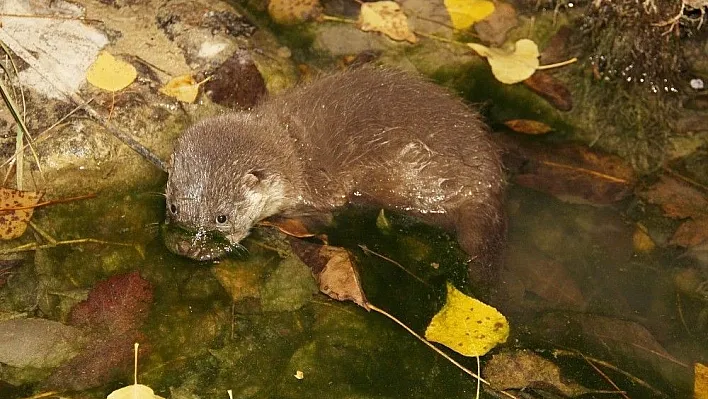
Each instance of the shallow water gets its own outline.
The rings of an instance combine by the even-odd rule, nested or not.
[[[338,303],[317,292],[308,267],[287,257],[282,235],[268,228],[260,228],[245,242],[249,255],[217,264],[198,263],[167,252],[155,224],[162,222],[162,198],[156,195],[127,193],[42,209],[35,215],[36,223],[60,239],[87,237],[139,245],[144,257],[133,247],[99,244],[61,246],[29,253],[23,265],[0,291],[4,311],[30,311],[34,316],[66,321],[71,308],[84,297],[69,293],[84,292],[107,277],[136,270],[151,284],[154,296],[145,323],[139,328],[145,355],[139,364],[139,382],[150,386],[162,397],[224,397],[228,388],[238,397],[310,398],[315,397],[471,397],[477,388],[474,381],[389,320],[350,303]],[[706,354],[700,338],[688,334],[701,331],[702,303],[675,291],[673,281],[678,269],[675,255],[656,250],[652,255],[637,253],[633,247],[633,227],[627,220],[632,201],[606,208],[566,204],[531,190],[513,187],[509,196],[510,228],[507,262],[499,286],[466,288],[468,292],[498,307],[510,320],[512,334],[504,349],[528,348],[552,359],[553,350],[566,350],[556,360],[564,372],[589,388],[607,390],[613,389],[577,353],[604,360],[675,398],[691,390],[690,364]],[[449,279],[464,287],[465,257],[448,235],[400,216],[388,215],[391,228],[383,230],[376,225],[377,212],[353,209],[338,215],[329,234],[330,244],[347,246],[356,256],[368,301],[394,314],[420,334],[444,300],[444,282]],[[130,369],[121,371],[113,382],[88,391],[62,394],[66,397],[98,398],[131,381]],[[615,371],[606,371],[633,398],[653,394]],[[20,398],[43,390],[40,382],[29,382],[16,388],[2,388],[3,398]],[[229,275],[245,284],[240,288],[253,294],[233,300],[217,276]],[[363,252],[358,244],[394,260],[425,281],[420,282],[390,262]],[[475,360],[457,357],[464,366],[476,371]],[[299,369],[305,375],[301,381],[293,376]],[[678,313],[676,300],[680,297],[683,314]]]

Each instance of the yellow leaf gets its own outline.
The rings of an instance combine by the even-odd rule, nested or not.
[[[99,88],[112,92],[118,91],[130,85],[137,78],[137,70],[130,64],[115,58],[108,52],[102,51],[99,55],[94,63],[89,67],[86,77],[89,83]]]
[[[434,316],[426,330],[425,335],[426,339],[440,343],[465,356],[482,356],[499,343],[505,342],[509,334],[509,326],[505,317],[494,308],[464,294],[455,288],[452,284],[448,283],[447,288],[447,300],[442,309]]]
[[[187,103],[191,103],[196,100],[199,90],[200,85],[207,81],[206,79],[198,83],[193,79],[191,75],[184,75],[172,78],[169,82],[159,89],[161,93]]]
[[[708,399],[708,367],[700,363],[695,363],[694,368],[694,399]]]
[[[0,239],[8,240],[16,238],[23,234],[33,213],[33,206],[37,204],[41,198],[43,194],[35,192],[21,191],[5,188],[0,188]]]
[[[492,69],[494,76],[501,82],[507,84],[513,84],[524,80],[531,76],[539,66],[539,53],[537,45],[532,41],[528,39],[522,39],[516,42],[514,51],[508,51],[497,48],[489,48],[479,44],[473,43],[467,43],[471,48],[481,56],[486,57]]]
[[[406,40],[412,43],[417,42],[417,38],[409,28],[407,18],[397,3],[393,1],[380,1],[376,2],[361,3],[360,15],[358,21],[359,28],[364,31],[374,31],[383,33],[392,39],[399,41]]]
[[[494,3],[487,0],[444,0],[444,4],[451,18],[452,24],[455,29],[461,30],[466,29],[475,23],[484,19],[494,12],[495,8]]]

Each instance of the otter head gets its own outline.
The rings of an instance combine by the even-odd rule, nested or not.
[[[243,247],[238,243],[248,235],[254,224],[287,208],[289,204],[287,199],[293,185],[288,177],[290,165],[282,158],[283,144],[276,145],[265,137],[276,133],[264,132],[264,128],[246,114],[230,114],[203,121],[188,129],[178,141],[171,159],[166,192],[166,225],[179,231],[166,236],[165,242],[173,252],[200,260],[214,259]]]

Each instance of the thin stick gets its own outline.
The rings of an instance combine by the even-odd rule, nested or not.
[[[83,239],[77,239],[62,241],[58,241],[48,244],[42,244],[32,243],[21,245],[17,247],[8,249],[0,250],[0,255],[24,252],[36,250],[53,248],[59,245],[89,244],[100,244],[122,246],[135,248],[140,253],[141,251],[134,244],[99,240],[92,238],[85,238]]]
[[[613,387],[615,388],[620,395],[626,399],[630,399],[623,390],[621,390],[617,384],[608,376],[594,364],[581,353],[582,354],[580,354],[587,363],[604,379]]]
[[[88,194],[80,196],[73,197],[62,199],[46,201],[29,206],[8,208],[0,208],[0,211],[13,211],[31,209],[50,205],[69,202],[85,199],[94,198],[96,197],[96,194]]]
[[[445,353],[411,329],[402,322],[392,315],[374,305],[369,304],[369,308],[387,317],[402,327],[416,338],[436,352],[443,357],[455,365],[464,372],[481,382],[485,384],[490,385],[487,381],[463,366],[458,362]]]
[[[556,349],[553,351],[554,355],[579,357],[608,368],[625,376],[636,384],[640,385],[653,392],[654,392],[656,396],[667,398],[668,396],[641,379],[617,367],[610,363],[596,358],[590,357],[576,351],[565,350],[561,349]]]
[[[394,260],[387,257],[374,251],[369,249],[366,245],[358,244],[358,245],[366,254],[370,254],[374,255],[395,265],[409,275],[418,281],[427,286],[429,286],[429,284],[419,277],[414,274],[408,270],[402,265]]]
[[[27,18],[55,19],[58,20],[75,20],[84,22],[88,22],[103,23],[102,20],[86,18],[82,17],[76,17],[53,15],[29,14],[0,13],[0,16],[4,17]]]

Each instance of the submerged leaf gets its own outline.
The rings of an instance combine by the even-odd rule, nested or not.
[[[505,342],[509,334],[509,324],[505,317],[494,308],[466,295],[455,288],[452,284],[448,283],[447,288],[447,300],[442,309],[434,316],[426,330],[425,335],[426,339],[443,344],[455,351],[466,356],[482,356],[498,344]]]
[[[493,2],[486,0],[444,0],[445,7],[450,15],[452,24],[455,29],[462,30],[467,28],[475,23],[484,19],[493,13],[495,9],[495,6]]]
[[[502,391],[510,389],[522,390],[528,388],[536,388],[548,390],[551,386],[570,398],[590,393],[590,390],[572,381],[561,375],[559,368],[556,364],[528,350],[522,350],[513,352],[504,352],[494,355],[487,364],[484,370],[485,377],[496,390]]]
[[[87,72],[86,78],[88,82],[97,87],[107,91],[114,92],[121,90],[131,84],[137,78],[137,71],[131,64],[117,59],[113,55],[103,50],[99,55],[96,60],[89,68]]]
[[[379,2],[362,3],[360,14],[358,21],[359,28],[364,31],[374,31],[382,33],[394,40],[400,41],[405,40],[411,43],[417,42],[417,38],[410,29],[406,15],[402,11],[399,5],[393,1],[377,1]]]
[[[21,191],[5,188],[0,188],[0,239],[8,240],[16,238],[22,235],[25,231],[28,223],[31,218],[33,211],[32,207],[38,203],[42,196],[42,193],[25,191]]]
[[[511,51],[498,48],[491,48],[475,43],[467,43],[471,48],[481,56],[486,57],[492,69],[492,72],[499,81],[506,84],[512,84],[520,82],[530,77],[536,70],[539,66],[539,62],[538,58],[540,54],[536,43],[528,39],[521,39],[515,43],[515,49]]]

